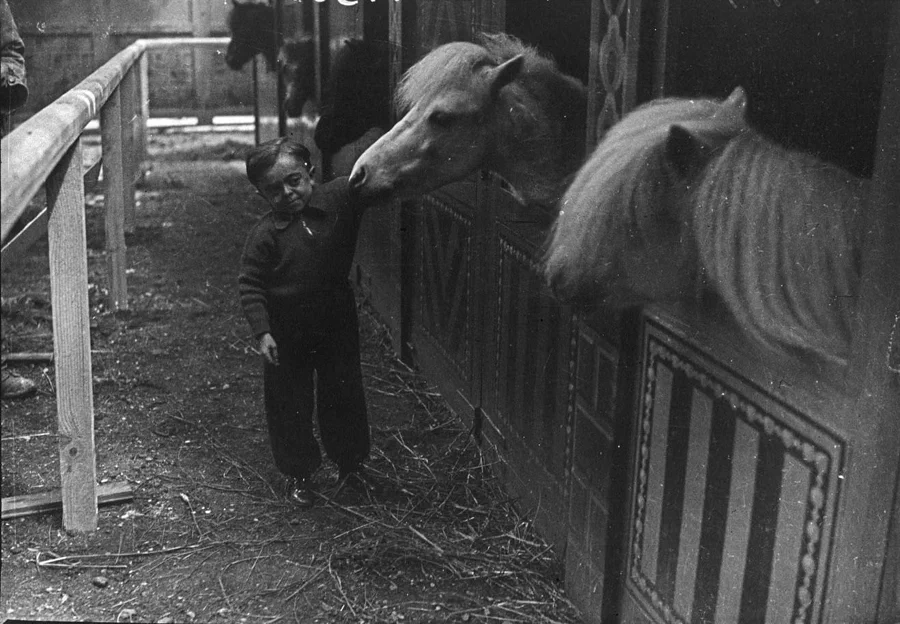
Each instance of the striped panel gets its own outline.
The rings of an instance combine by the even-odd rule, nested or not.
[[[645,539],[643,546],[643,570],[646,577],[656,583],[657,573],[657,560],[665,478],[665,458],[667,453],[668,431],[668,419],[671,401],[672,373],[668,367],[662,365],[657,368],[657,382],[653,408],[653,427],[652,431],[649,470],[647,474],[646,503],[647,514],[644,520]]]
[[[739,420],[734,429],[733,454],[731,476],[727,499],[727,512],[718,581],[718,590],[715,613],[717,622],[739,622],[741,589],[744,585],[744,575],[750,538],[751,516],[753,505],[753,496],[756,489],[756,467],[758,463],[758,452],[759,436],[756,429]]]
[[[726,375],[715,378],[662,342],[648,338],[639,438],[628,579],[629,586],[660,622],[691,623],[812,622],[819,606],[813,604],[818,574],[829,554],[822,544],[824,522],[833,527],[834,498],[828,500],[829,486],[843,452],[842,443],[811,427],[803,431],[795,425],[809,423],[755,390],[759,403],[748,400],[748,386],[735,390],[740,381]]]
[[[468,379],[469,363],[471,351],[469,324],[469,314],[472,222],[469,218],[449,205],[431,196],[426,196],[423,200],[421,254],[422,293],[419,301],[420,307],[421,327],[444,356],[455,368],[463,379]]]
[[[560,453],[564,453],[566,431],[558,426],[557,413],[560,392],[567,392],[567,386],[559,384],[560,331],[563,324],[560,306],[547,293],[538,265],[529,255],[500,235],[497,239],[500,258],[497,289],[496,348],[495,388],[497,412],[509,428],[547,470],[563,480],[565,467]]]
[[[796,587],[798,580],[798,572],[796,563],[801,556],[803,531],[807,507],[806,498],[811,488],[809,470],[794,457],[787,456],[782,474],[781,490],[782,494],[779,506],[777,530],[775,532],[776,540],[772,565],[765,622],[789,622],[794,609],[794,595],[783,591],[783,588]]]
[[[677,611],[684,614],[686,620],[691,620],[699,554],[699,548],[703,518],[703,506],[705,491],[712,417],[712,400],[701,392],[694,390],[692,400],[691,418],[684,495],[684,507],[677,559],[674,604]]]

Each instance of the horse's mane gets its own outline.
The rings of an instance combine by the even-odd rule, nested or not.
[[[595,288],[614,267],[617,256],[639,240],[649,248],[642,225],[653,222],[664,202],[664,146],[672,125],[681,126],[697,136],[728,142],[701,172],[684,205],[689,207],[689,214],[671,216],[674,222],[684,223],[693,240],[681,240],[682,245],[696,245],[699,278],[720,297],[742,328],[755,339],[782,352],[811,351],[830,361],[844,362],[850,345],[850,307],[858,285],[858,246],[856,220],[862,199],[860,182],[844,171],[801,153],[780,148],[748,127],[741,116],[722,114],[719,102],[670,98],[657,100],[635,110],[611,129],[566,192],[545,259],[547,275],[560,285],[582,285],[587,275]]]
[[[714,101],[665,99],[656,100],[633,111],[610,129],[581,168],[564,195],[553,229],[545,265],[546,272],[562,290],[574,291],[582,288],[571,288],[587,274],[601,279],[609,273],[627,245],[632,242],[631,233],[637,224],[645,221],[660,204],[663,186],[657,183],[663,174],[662,148],[671,126],[677,124],[696,132],[707,124],[718,108]]]
[[[537,49],[524,43],[514,36],[504,33],[479,33],[478,43],[452,42],[434,49],[409,68],[399,83],[395,97],[399,110],[405,111],[419,101],[433,98],[450,87],[465,83],[476,68],[483,65],[496,66],[518,55],[525,57],[522,76],[560,76],[576,80],[560,73],[552,59],[541,55]]]
[[[779,349],[807,349],[838,363],[845,364],[851,340],[851,316],[859,285],[859,263],[858,216],[863,198],[861,182],[846,172],[801,153],[778,147],[754,132],[745,132],[728,143],[720,156],[711,163],[695,193],[693,223],[702,268],[708,281],[741,325],[753,338]]]

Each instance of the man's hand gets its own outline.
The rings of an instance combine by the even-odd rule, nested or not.
[[[259,340],[259,352],[265,359],[269,363],[275,366],[279,366],[277,345],[274,339],[270,333],[264,333]]]

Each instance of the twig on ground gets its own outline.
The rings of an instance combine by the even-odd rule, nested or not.
[[[348,608],[354,618],[358,617],[352,604],[347,597],[343,589],[340,577],[337,573],[333,571],[331,563],[332,563],[331,557],[329,557],[328,564],[328,570],[336,584],[337,588],[343,599],[344,603]]]
[[[316,570],[316,572],[302,583],[298,589],[291,594],[285,598],[285,601],[291,600],[300,593],[310,584],[318,578],[324,572],[329,569],[329,565],[325,565]]]

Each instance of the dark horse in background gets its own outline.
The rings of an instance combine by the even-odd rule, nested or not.
[[[390,122],[389,45],[384,41],[366,41],[359,39],[346,39],[335,52],[329,78],[324,87],[321,115],[316,127],[315,140],[317,147],[333,160],[332,169],[334,175],[348,174],[356,158],[385,131]],[[228,22],[232,35],[226,54],[226,62],[231,69],[238,70],[257,54],[263,54],[270,72],[277,69],[285,85],[285,99],[282,106],[289,117],[300,117],[307,101],[315,101],[315,65],[314,42],[310,36],[286,39],[276,53],[275,13],[271,4],[258,0],[233,0]]]
[[[273,7],[269,3],[250,0],[232,0],[232,8],[228,17],[228,25],[232,35],[226,51],[225,60],[229,68],[240,71],[256,54],[263,54],[269,72],[276,70],[276,52],[275,19]]]
[[[390,121],[389,51],[387,42],[350,39],[345,41],[336,53],[323,99],[322,115],[316,127],[315,140],[318,147],[325,152],[335,152],[343,146],[356,140],[373,127],[387,128]]]
[[[383,41],[366,41],[358,39],[348,39],[336,52],[323,97],[322,114],[316,126],[314,137],[317,147],[325,154],[332,155],[332,175],[349,175],[356,158],[385,132],[390,125],[389,44]]]
[[[315,99],[315,67],[314,44],[311,37],[289,38],[276,50],[275,13],[271,4],[257,0],[232,0],[232,9],[228,17],[228,24],[232,37],[227,48],[225,58],[226,63],[232,70],[241,70],[256,54],[262,54],[269,71],[278,71],[286,87],[285,100],[282,104],[287,114],[294,117],[300,116],[306,101]]]

